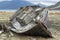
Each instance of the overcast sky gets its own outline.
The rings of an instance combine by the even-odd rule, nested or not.
[[[56,4],[58,1],[60,1],[60,0],[24,0],[24,1],[28,1],[34,4],[39,4],[40,3],[48,6]],[[13,1],[11,0],[0,0],[0,2],[7,1]],[[18,1],[19,0],[17,0],[17,1]]]

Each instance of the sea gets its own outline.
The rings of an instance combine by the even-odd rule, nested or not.
[[[0,12],[15,12],[19,9],[0,9]],[[47,10],[50,12],[60,12],[60,10]]]
[[[47,10],[50,12],[60,12],[60,10]]]
[[[16,9],[12,9],[8,10],[4,9],[3,11],[1,8],[0,12],[16,12],[18,10]]]

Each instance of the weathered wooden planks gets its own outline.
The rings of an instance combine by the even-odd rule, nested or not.
[[[13,26],[12,28],[11,26],[11,30],[17,33],[20,33],[32,35],[38,35],[41,36],[39,35],[46,36],[52,37],[51,32],[48,32],[50,31],[46,28],[48,27],[47,24],[48,16],[48,12],[46,8],[41,8],[37,6],[36,7],[34,6],[29,6],[25,7],[22,7],[22,9],[19,9],[12,17],[10,21],[12,22],[10,24],[14,25]],[[10,26],[12,25],[8,25]],[[38,8],[38,9],[37,10],[37,8]],[[20,20],[20,21],[19,22],[19,20]],[[24,24],[26,25],[23,25]],[[14,27],[16,28],[13,28]]]

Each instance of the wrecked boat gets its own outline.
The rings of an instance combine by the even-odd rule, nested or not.
[[[52,35],[50,31],[48,29],[48,22],[47,24],[48,18],[48,9],[46,8],[42,8],[38,6],[27,6],[19,8],[16,12],[10,19],[9,25],[9,29],[17,33],[29,35],[34,35],[38,36],[36,35],[41,36],[45,36],[52,37]]]

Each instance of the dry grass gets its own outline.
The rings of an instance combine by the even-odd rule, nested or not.
[[[35,37],[29,36],[24,36],[16,34],[13,35],[15,36],[9,37],[8,38],[8,33],[6,33],[0,34],[0,40],[5,40],[3,39],[8,40],[60,40],[60,16],[60,12],[52,13],[53,12],[49,13],[48,17],[49,15],[49,27],[50,25],[49,29],[51,32],[54,38],[47,38],[39,37],[33,36]],[[12,14],[12,12],[6,12],[8,13],[3,12],[5,13],[0,13],[0,15],[4,15],[6,17],[10,17]],[[57,15],[58,13],[59,15]],[[50,14],[51,14],[51,15],[50,16]]]
[[[53,14],[60,15],[60,12],[49,12],[49,14]]]
[[[8,22],[10,19],[9,18],[15,13],[13,12],[0,12],[0,23]]]

